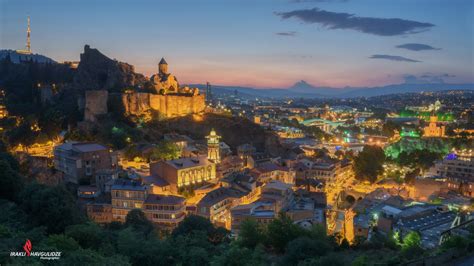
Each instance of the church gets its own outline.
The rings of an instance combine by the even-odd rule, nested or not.
[[[158,73],[151,76],[150,80],[152,83],[156,93],[162,95],[174,94],[191,95],[199,95],[199,89],[197,88],[181,87],[178,82],[177,77],[168,72],[168,65],[165,59],[163,57],[158,64]]]
[[[122,101],[127,115],[146,115],[151,111],[157,111],[163,118],[170,118],[200,113],[204,112],[205,106],[205,95],[201,93],[198,88],[190,88],[186,86],[180,86],[177,77],[168,72],[168,64],[163,57],[158,64],[158,73],[151,76],[150,80],[153,86],[154,92],[127,92],[122,95]]]

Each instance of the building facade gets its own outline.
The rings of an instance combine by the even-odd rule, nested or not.
[[[113,220],[124,222],[127,215],[130,210],[135,209],[142,209],[145,201],[148,195],[148,187],[144,185],[137,181],[127,180],[117,180],[111,189],[112,213]]]
[[[185,218],[186,213],[185,198],[171,195],[159,195],[151,194],[147,196],[145,202],[144,200],[143,210],[147,218],[152,222],[160,227],[160,228],[172,230],[174,228]]]
[[[59,145],[54,148],[54,163],[55,169],[63,173],[64,179],[68,182],[77,183],[81,179],[88,179],[93,182],[95,174],[100,170],[109,169],[115,169],[117,165],[117,158],[111,153],[107,147],[96,143],[67,142],[63,144]]]
[[[201,184],[204,182],[212,180],[216,178],[216,163],[209,161],[206,157],[203,156],[199,157],[184,158],[166,161],[162,161],[150,164],[150,175],[156,175],[167,181],[170,185],[171,191],[176,192],[181,188]]]

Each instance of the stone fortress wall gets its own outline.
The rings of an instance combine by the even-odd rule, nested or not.
[[[124,108],[127,115],[139,115],[144,114],[151,110],[157,111],[165,117],[168,118],[183,116],[190,114],[194,114],[204,112],[205,106],[205,94],[193,95],[185,95],[175,94],[163,95],[139,92],[123,93],[121,97]]]

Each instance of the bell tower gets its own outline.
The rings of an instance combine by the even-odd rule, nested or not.
[[[162,58],[159,63],[158,66],[159,74],[168,74],[168,65],[165,59],[163,58]]]
[[[220,163],[220,158],[221,160],[220,153],[220,142],[221,136],[217,135],[214,129],[213,128],[208,136],[206,136],[207,140],[208,158],[208,160],[212,160],[216,163]]]

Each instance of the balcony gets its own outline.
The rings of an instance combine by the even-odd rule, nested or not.
[[[179,223],[183,221],[185,217],[185,215],[181,215],[180,217],[167,219],[161,218],[152,218],[151,216],[147,216],[148,219],[154,223],[167,224],[175,224]]]

